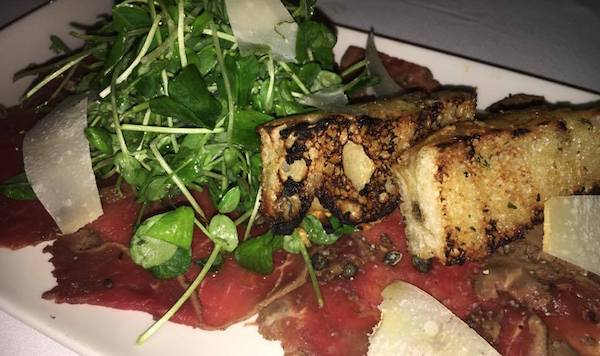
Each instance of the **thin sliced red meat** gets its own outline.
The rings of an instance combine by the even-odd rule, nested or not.
[[[308,284],[276,301],[260,311],[258,320],[260,332],[267,338],[280,340],[287,354],[322,355],[364,355],[368,347],[368,335],[379,320],[379,312],[377,307],[381,301],[381,291],[394,280],[404,280],[416,285],[429,293],[448,307],[457,315],[464,318],[478,303],[471,285],[471,276],[478,271],[479,265],[472,263],[461,266],[445,267],[435,264],[427,274],[414,270],[406,246],[401,216],[396,212],[359,234],[366,238],[365,242],[358,236],[346,237],[335,246],[320,252],[341,261],[343,265],[350,262],[358,266],[358,273],[349,279],[338,275],[320,284],[325,301],[325,307],[321,309],[316,305],[313,289]],[[391,251],[403,253],[403,258],[395,266],[387,265],[383,262],[386,254]],[[338,261],[330,261],[330,268],[335,270]]]
[[[193,265],[184,277],[165,281],[156,279],[148,272],[131,261],[128,249],[139,207],[131,193],[127,189],[121,196],[112,188],[105,188],[102,194],[105,214],[95,221],[76,233],[59,238],[53,245],[45,249],[53,255],[51,261],[55,267],[54,274],[57,279],[57,286],[44,294],[44,298],[54,300],[59,303],[82,303],[106,306],[121,309],[145,311],[158,318],[176,301],[200,270],[199,266]],[[237,265],[231,256],[227,257],[219,272],[209,275],[198,290],[172,321],[207,329],[222,328],[249,317],[265,304],[305,282],[305,266],[301,259],[293,255],[278,254],[275,259],[275,271],[270,276],[263,276],[248,271]],[[194,260],[205,258],[212,249],[213,243],[197,229],[194,236],[193,255]],[[152,215],[182,203],[184,199],[178,198],[166,204],[153,204],[146,209],[146,215]],[[207,214],[214,214],[215,210],[209,206],[207,193],[195,195]]]
[[[0,247],[5,247],[13,249],[17,249],[27,246],[34,245],[51,238],[56,230],[56,225],[39,201],[20,201],[7,198],[0,193]],[[30,110],[22,110],[11,108],[7,115],[8,119],[0,119],[0,155],[2,159],[2,169],[0,173],[0,183],[9,178],[23,172],[22,143],[25,132],[34,125],[38,117]]]

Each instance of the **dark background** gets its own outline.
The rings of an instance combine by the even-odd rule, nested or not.
[[[525,0],[521,1],[467,0],[318,0],[317,4],[333,22],[364,30],[374,27],[375,32],[383,35],[531,74],[574,86],[600,92],[600,0]],[[47,0],[2,0],[0,7],[0,28],[15,19],[48,2]]]

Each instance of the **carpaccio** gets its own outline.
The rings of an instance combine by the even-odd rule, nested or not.
[[[317,308],[312,288],[306,281],[306,268],[299,257],[279,252],[275,257],[275,272],[267,277],[244,270],[228,256],[219,271],[210,275],[202,284],[196,293],[174,317],[172,321],[208,330],[225,328],[258,312],[259,330],[266,338],[280,340],[287,354],[318,355],[364,355],[368,347],[368,335],[379,320],[380,293],[390,282],[400,279],[414,284],[431,294],[474,328],[504,355],[537,355],[563,353],[600,354],[600,288],[597,279],[578,276],[576,272],[555,272],[563,265],[508,252],[483,262],[450,267],[432,264],[427,272],[417,272],[406,248],[401,216],[396,212],[376,224],[366,226],[359,233],[341,238],[336,245],[312,250],[314,264],[319,266],[319,278],[325,301],[324,309]],[[84,303],[121,309],[145,311],[158,318],[172,305],[199,271],[199,266],[193,265],[185,276],[165,281],[155,279],[152,275],[132,262],[127,251],[139,206],[126,187],[119,194],[112,185],[101,189],[105,215],[74,234],[58,237],[56,227],[38,201],[15,201],[0,196],[0,246],[15,249],[45,241],[56,240],[43,250],[51,254],[57,285],[42,296],[58,303]],[[5,162],[0,176],[3,180],[23,170],[20,148],[23,134],[36,121],[36,114],[26,111],[8,111],[11,118],[0,121],[0,152]],[[195,232],[193,254],[196,260],[209,255],[213,244],[199,232]],[[150,215],[183,203],[181,198],[152,205],[146,212]],[[196,194],[205,211],[214,213],[206,195]],[[511,278],[515,276],[532,276],[532,280]],[[516,251],[525,250],[517,246]]]

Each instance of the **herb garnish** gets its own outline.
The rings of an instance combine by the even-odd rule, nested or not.
[[[323,302],[307,250],[309,244],[332,244],[342,234],[352,230],[333,218],[328,222],[333,231],[326,231],[318,219],[309,216],[293,235],[284,237],[268,234],[248,239],[253,224],[259,219],[261,164],[255,127],[275,117],[313,111],[318,106],[336,105],[347,101],[346,95],[369,83],[364,61],[352,68],[352,72],[364,70],[357,78],[344,85],[342,77],[333,71],[335,67],[332,49],[336,41],[335,35],[327,26],[310,20],[314,10],[314,0],[301,0],[298,5],[284,4],[298,24],[295,62],[284,62],[263,46],[251,53],[241,53],[229,23],[224,1],[188,0],[160,0],[156,2],[124,1],[112,7],[112,20],[103,20],[89,34],[71,33],[86,42],[81,50],[67,52],[56,38],[54,47],[66,53],[65,57],[51,64],[25,70],[15,76],[40,75],[41,80],[24,95],[28,99],[53,80],[61,80],[58,91],[64,94],[99,93],[89,99],[87,136],[90,141],[93,169],[98,178],[109,178],[115,175],[132,186],[142,209],[148,203],[181,194],[185,196],[190,206],[152,217],[139,224],[131,244],[132,259],[159,278],[168,278],[185,273],[191,262],[191,223],[195,225],[214,242],[215,247],[195,280],[172,308],[137,340],[143,342],[174,314],[194,291],[223,252],[233,252],[240,265],[259,273],[268,273],[273,270],[272,252],[282,249],[303,255],[321,306]],[[209,219],[191,193],[207,189],[220,214]],[[25,182],[10,181],[0,187],[4,195],[27,196]],[[238,239],[236,226],[244,223],[246,227],[242,245],[237,249]],[[75,84],[75,70],[84,72]],[[224,214],[238,213],[235,222]]]

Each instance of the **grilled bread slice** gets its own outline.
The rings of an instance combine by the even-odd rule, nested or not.
[[[600,184],[600,108],[589,109],[531,110],[502,114],[486,120],[451,125],[435,133],[416,146],[404,152],[393,169],[397,179],[402,199],[400,207],[405,219],[407,236],[411,252],[421,258],[438,258],[442,263],[455,264],[485,256],[506,243],[521,238],[527,229],[542,220],[544,201],[553,196],[596,192]]]
[[[390,168],[400,152],[440,127],[459,121],[474,120],[476,101],[474,93],[463,91],[449,91],[430,95],[422,94],[412,94],[392,99],[350,106],[341,113],[318,112],[275,120],[261,126],[257,130],[261,139],[261,157],[263,162],[261,211],[277,233],[290,233],[300,222],[312,204],[319,203],[345,223],[361,223],[375,220],[397,208],[398,200],[397,186],[393,182]]]

